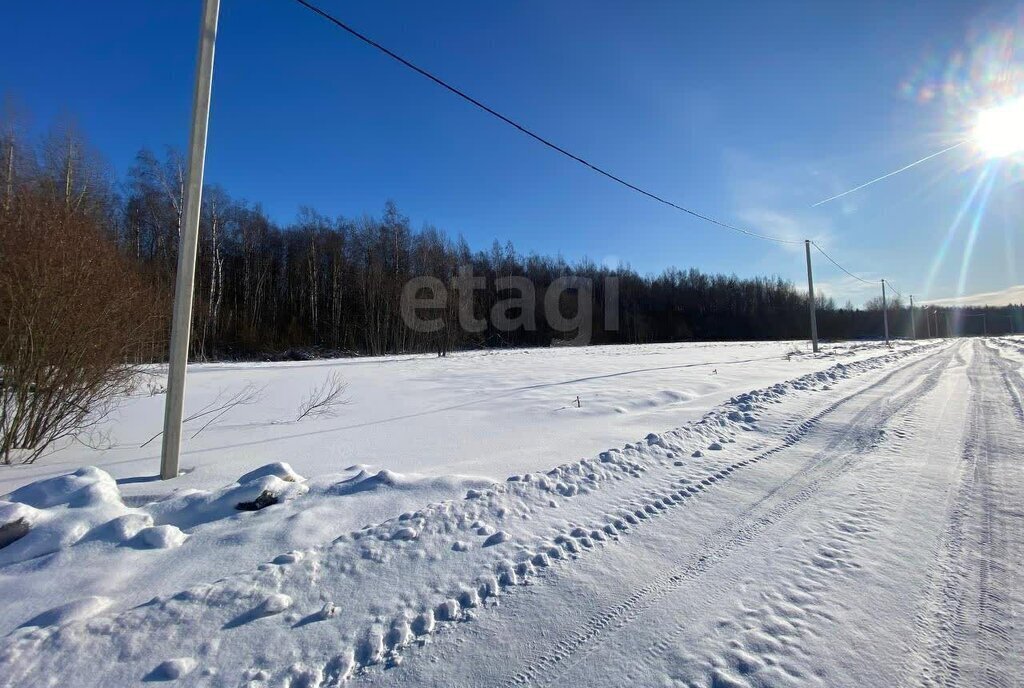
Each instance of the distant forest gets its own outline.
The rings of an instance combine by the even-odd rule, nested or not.
[[[204,191],[194,313],[193,359],[396,353],[490,347],[549,346],[568,338],[545,321],[543,305],[538,304],[536,328],[502,331],[489,323],[478,333],[457,328],[451,306],[440,312],[446,326],[439,332],[423,333],[408,329],[401,316],[401,291],[410,278],[429,275],[448,283],[463,265],[486,279],[486,287],[473,293],[472,310],[485,320],[495,303],[511,295],[495,285],[499,277],[523,276],[535,283],[538,302],[547,286],[562,275],[590,278],[594,287],[591,344],[710,340],[797,339],[809,337],[807,293],[780,277],[710,275],[695,269],[670,268],[657,275],[642,275],[627,267],[610,268],[585,260],[570,263],[558,257],[518,253],[509,242],[480,251],[430,225],[415,230],[394,203],[388,202],[379,216],[331,217],[303,207],[293,222],[279,225],[257,204],[233,198],[221,187],[211,184]],[[73,126],[58,128],[40,140],[30,140],[11,124],[0,122],[0,193],[7,211],[44,196],[96,227],[156,293],[157,310],[169,318],[182,219],[185,159],[173,150],[160,157],[142,149],[124,179],[117,179]],[[818,328],[822,339],[881,338],[882,320],[878,299],[859,309],[818,297]],[[957,320],[964,333],[1009,332],[1014,312],[1020,329],[1020,308],[965,310]],[[889,327],[893,337],[910,337],[910,312],[898,298],[889,303]],[[619,310],[616,329],[608,329],[605,308],[607,278],[617,278]],[[165,337],[159,334],[140,355],[156,361],[165,356]],[[947,334],[947,314],[943,310],[934,321],[941,336]],[[926,315],[917,309],[917,335],[927,335]],[[69,289],[89,286],[66,284]]]

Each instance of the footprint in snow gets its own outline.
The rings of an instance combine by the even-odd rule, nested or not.
[[[510,539],[510,535],[505,531],[498,531],[489,536],[484,542],[482,546],[487,547],[503,543]]]
[[[197,665],[196,660],[190,657],[183,657],[165,661],[159,665],[143,678],[144,681],[174,681],[187,675],[193,671]]]
[[[235,628],[258,619],[278,614],[291,607],[293,602],[291,596],[279,593],[275,593],[268,596],[255,608],[236,617],[223,626],[224,630]]]

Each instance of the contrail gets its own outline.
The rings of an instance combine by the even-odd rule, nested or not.
[[[948,152],[964,144],[968,140],[963,140],[953,145],[924,157],[903,167],[871,180],[853,188],[813,204],[811,207],[816,207],[855,192],[868,186],[907,170],[938,156]]]

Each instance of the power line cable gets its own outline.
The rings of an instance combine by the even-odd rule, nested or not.
[[[722,221],[705,214],[678,204],[640,187],[607,170],[592,163],[547,139],[516,121],[492,108],[470,95],[410,61],[350,26],[328,12],[306,0],[294,0],[300,5],[366,44],[372,47],[481,110],[518,130],[522,133],[558,153],[627,188],[665,205],[711,224],[755,238],[786,244],[801,244],[803,239],[789,239],[757,232]],[[870,280],[866,280],[847,269],[827,253],[815,241],[811,241],[815,248],[829,261],[844,273],[864,284],[875,284]],[[958,146],[958,144],[935,154],[941,154]],[[893,287],[894,292],[902,298],[901,293]]]
[[[656,201],[709,223],[755,238],[786,244],[795,244],[802,243],[803,239],[788,239],[757,232],[728,223],[675,203],[642,188],[590,162],[543,137],[512,119],[504,115],[435,75],[418,66],[348,25],[319,7],[305,0],[294,0],[299,4],[363,42],[480,109],[514,128],[547,147],[630,189]]]
[[[817,243],[812,240],[811,243],[825,258],[842,271],[851,277],[865,284],[876,284],[873,281],[864,279],[848,270],[834,259],[820,247]]]

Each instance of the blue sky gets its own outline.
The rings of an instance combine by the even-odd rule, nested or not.
[[[1004,2],[621,2],[562,0],[501,3],[318,0],[323,7],[398,52],[580,155],[681,204],[752,229],[799,238],[813,236],[846,266],[872,279],[887,276],[901,291],[940,297],[1001,290],[1024,282],[1017,266],[1024,264],[1024,202],[1019,161],[1003,161],[992,184],[968,266],[962,260],[975,210],[968,211],[934,270],[935,255],[982,169],[967,146],[845,198],[814,209],[812,203],[922,157],[958,139],[973,108],[992,97],[984,68],[948,81],[948,92],[928,97],[960,52],[968,64],[983,67],[997,38],[1017,40],[1008,75],[1024,60],[1024,16],[1020,3]],[[392,198],[417,226],[428,221],[482,248],[510,238],[519,250],[628,263],[644,273],[672,265],[748,275],[773,274],[804,282],[803,250],[776,246],[715,228],[628,191],[546,149],[328,25],[290,0],[222,0],[206,178],[238,197],[260,202],[276,220],[289,221],[301,205],[350,216],[377,212]],[[198,0],[165,2],[13,0],[4,10],[12,31],[0,43],[0,94],[12,95],[42,128],[61,115],[71,115],[118,172],[126,170],[138,148],[185,147],[200,4]],[[875,294],[818,260],[815,277],[827,294],[857,303]]]

